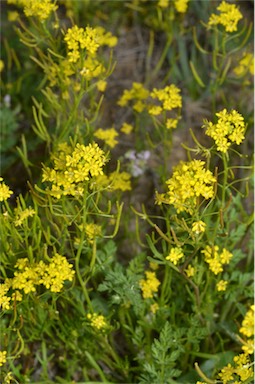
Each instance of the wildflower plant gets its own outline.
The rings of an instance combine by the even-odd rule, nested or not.
[[[251,50],[252,25],[246,20],[245,3],[176,0],[111,2],[44,0],[40,1],[8,0],[4,8],[4,17],[8,18],[7,38],[0,63],[1,81],[4,91],[0,106],[9,117],[3,133],[7,143],[1,154],[6,156],[0,179],[0,225],[1,233],[0,298],[1,318],[0,377],[3,384],[28,382],[49,383],[103,383],[216,384],[252,383],[253,375],[254,331],[252,210],[250,206],[250,193],[252,189],[251,138],[252,115],[245,98],[250,93],[253,57]],[[121,45],[134,31],[140,47],[131,51],[139,56],[129,80],[122,75]]]

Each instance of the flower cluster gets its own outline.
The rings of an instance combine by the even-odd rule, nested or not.
[[[42,22],[43,22],[49,17],[52,12],[56,11],[58,7],[55,3],[50,0],[7,0],[8,4],[14,4],[18,6],[24,7],[24,12],[27,17],[31,17],[32,16],[36,17]]]
[[[74,27],[68,29],[64,39],[67,45],[68,53],[68,57],[70,62],[75,63],[79,60],[84,49],[88,55],[94,56],[100,46],[105,45],[112,47],[117,44],[117,38],[115,37],[109,32],[106,33],[102,27],[92,28],[88,26],[84,29],[85,28],[80,28],[76,25],[72,26]]]
[[[15,266],[19,269],[14,274],[12,281],[12,288],[21,290],[23,289],[25,294],[26,293],[32,292],[36,291],[35,285],[43,284],[46,288],[51,290],[53,292],[60,292],[63,287],[63,283],[67,280],[72,281],[74,273],[72,265],[68,263],[67,259],[56,252],[49,264],[45,264],[42,260],[38,264],[30,265],[27,258],[19,259]]]
[[[53,156],[54,168],[45,167],[43,170],[42,180],[51,182],[52,184],[50,194],[58,199],[63,195],[71,195],[73,196],[82,195],[84,191],[84,182],[88,181],[91,178],[104,174],[102,169],[106,161],[106,156],[96,143],[93,143],[86,146],[78,143],[73,151],[65,142],[58,147],[57,154]]]
[[[132,125],[125,122],[124,122],[121,127],[120,130],[122,132],[127,135],[131,133],[133,131],[133,127]]]
[[[221,25],[225,28],[226,32],[233,32],[237,31],[237,25],[238,23],[243,17],[237,6],[234,4],[230,4],[223,1],[217,8],[217,10],[221,13],[217,15],[216,14],[212,14],[209,19],[208,24],[210,26],[216,25],[220,24]]]
[[[185,13],[187,11],[188,5],[189,0],[174,0],[173,3],[175,8],[177,12],[181,13]],[[166,8],[169,6],[169,2],[171,5],[172,1],[170,0],[159,0],[158,3],[158,7],[162,8]]]
[[[173,175],[166,183],[168,187],[168,192],[164,194],[160,194],[156,193],[156,203],[160,204],[164,203],[173,205],[178,213],[184,211],[192,213],[197,205],[198,199],[201,195],[205,199],[212,198],[214,194],[213,185],[216,180],[211,171],[204,169],[205,162],[200,160],[192,160],[191,162],[185,162],[181,161],[174,169]]]
[[[179,247],[173,247],[175,248],[171,248],[169,255],[165,259],[170,261],[175,265],[177,265],[178,261],[184,257],[184,254],[181,248]]]
[[[252,75],[254,75],[254,57],[252,53],[245,53],[239,62],[238,66],[235,67],[233,71],[237,76],[242,77],[249,73]]]
[[[218,375],[220,380],[221,380],[222,384],[228,384],[231,380],[236,380],[232,382],[238,383],[242,383],[246,382],[247,384],[247,380],[252,378],[253,376],[253,369],[252,369],[250,360],[248,354],[244,353],[234,357],[234,362],[233,364],[229,364],[223,368],[221,370]]]
[[[114,148],[118,143],[118,142],[116,139],[117,136],[118,138],[118,133],[114,128],[106,129],[102,129],[100,128],[95,131],[94,136],[99,139],[105,141],[105,142],[110,148]]]
[[[11,191],[9,187],[3,182],[3,178],[1,176],[0,179],[0,201],[4,201],[8,199],[13,193],[13,191]]]
[[[228,281],[224,280],[220,280],[216,285],[217,291],[225,291],[227,287],[228,283]]]
[[[14,209],[15,214],[14,225],[17,226],[21,226],[24,221],[29,217],[31,217],[35,214],[35,210],[30,207],[23,210],[22,209],[21,207],[18,207]]]
[[[206,128],[206,134],[212,138],[213,138],[217,147],[217,150],[226,153],[232,142],[237,144],[237,145],[241,144],[245,137],[244,135],[245,131],[245,125],[243,116],[235,110],[229,112],[225,109],[215,114],[218,119],[217,123],[213,124],[212,122],[205,121],[203,128]]]
[[[123,94],[120,98],[118,102],[119,106],[123,107],[128,105],[129,101],[134,100],[133,109],[137,112],[141,112],[145,109],[146,105],[144,101],[149,97],[149,91],[145,88],[144,88],[143,84],[137,82],[133,82],[131,90],[124,90]]]
[[[6,363],[6,359],[7,351],[0,351],[0,366],[1,366]]]
[[[223,266],[229,263],[233,256],[231,252],[224,248],[221,252],[219,252],[219,248],[217,245],[213,246],[205,246],[207,247],[200,252],[205,255],[204,256],[205,262],[209,264],[209,269],[216,275],[217,275],[223,271]]]
[[[85,225],[85,232],[89,242],[92,243],[96,237],[101,236],[102,232],[102,227],[99,225],[93,223],[89,223]]]
[[[106,329],[107,327],[107,323],[105,317],[103,315],[99,315],[95,313],[91,314],[88,314],[87,317],[90,322],[91,326],[97,330],[101,330],[101,331]]]
[[[157,292],[160,284],[160,281],[157,279],[156,274],[155,272],[151,271],[145,271],[146,279],[144,279],[140,280],[140,285],[142,292],[143,298],[145,299],[149,298],[153,298],[153,294]]]
[[[196,234],[204,233],[206,228],[206,225],[202,220],[198,220],[200,221],[197,221],[193,223],[192,224],[192,231]]]
[[[116,190],[127,191],[132,189],[131,186],[131,175],[127,172],[119,172],[115,171],[110,174],[108,178],[109,182],[110,189],[112,190]]]
[[[109,191],[114,191],[118,190],[125,191],[131,190],[131,175],[127,172],[121,172],[115,171],[107,175],[104,174],[95,178],[95,182],[91,184],[91,187],[95,189],[106,189]]]
[[[239,330],[240,333],[245,336],[249,338],[245,341],[242,340],[243,344],[242,348],[245,353],[249,354],[253,354],[254,350],[254,310],[255,306],[253,305],[252,305],[246,314],[243,321],[242,322],[241,328]]]
[[[182,98],[180,94],[180,89],[172,84],[162,89],[158,89],[154,88],[150,95],[151,98],[154,99],[154,103],[148,106],[148,110],[149,114],[154,115],[158,115],[165,111],[170,111],[176,108],[182,108]],[[167,128],[175,128],[177,124],[177,119],[170,119],[167,124]]]
[[[60,292],[62,289],[65,281],[72,281],[75,273],[71,264],[70,265],[65,257],[55,253],[50,262],[46,264],[42,260],[38,263],[30,264],[27,258],[22,258],[18,260],[15,266],[16,270],[14,273],[14,277],[6,279],[4,283],[0,287],[0,305],[5,311],[11,308],[11,301],[21,301],[23,297],[21,293],[22,289],[25,294],[36,291],[36,286],[43,284],[48,289],[52,292]],[[9,291],[12,291],[12,295],[8,297]]]
[[[187,11],[188,5],[189,0],[174,0],[174,5],[177,12],[181,13],[185,13]]]

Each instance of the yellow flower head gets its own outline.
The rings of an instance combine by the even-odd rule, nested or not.
[[[215,114],[218,119],[217,123],[213,124],[212,122],[205,121],[203,128],[206,128],[206,134],[212,138],[213,138],[217,147],[217,150],[226,153],[228,149],[232,143],[236,143],[237,145],[241,144],[245,137],[244,135],[245,131],[245,125],[243,116],[233,109],[230,113],[225,109],[220,112]]]
[[[186,270],[185,268],[185,272],[188,277],[190,277],[194,276],[195,272],[195,268],[193,267],[189,264],[187,268]]]
[[[15,208],[14,213],[15,211],[15,216],[14,225],[16,226],[20,226],[28,217],[32,217],[35,213],[35,210],[30,207],[23,210],[22,209],[21,207],[17,207],[19,208]]]
[[[64,39],[67,45],[68,53],[68,57],[70,62],[75,63],[78,61],[83,51],[86,51],[87,54],[94,57],[95,54],[100,46],[105,45],[112,47],[117,44],[117,38],[113,36],[110,32],[106,32],[103,27],[92,28],[88,26],[84,29],[85,28],[80,28],[76,25],[72,26],[74,27],[68,29]],[[93,63],[94,62],[90,61],[90,71]],[[94,72],[97,66],[94,65]],[[100,68],[100,74],[102,71]]]
[[[168,118],[166,121],[166,128],[169,129],[174,129],[176,128],[178,123],[178,119]]]
[[[196,234],[204,233],[206,228],[206,224],[202,221],[201,220],[194,222],[192,225],[192,231]]]
[[[225,291],[228,284],[228,281],[221,280],[217,283],[216,288],[217,286],[217,291]]]
[[[180,259],[184,257],[184,254],[181,248],[179,247],[173,247],[175,248],[171,248],[169,255],[166,258],[166,260],[168,260],[172,262],[175,266],[179,261]]]
[[[245,53],[239,62],[238,66],[235,67],[233,71],[237,76],[242,77],[249,73],[252,75],[254,75],[254,57],[252,53]]]
[[[10,308],[10,304],[11,298],[7,296],[7,294],[10,288],[10,284],[9,283],[5,281],[4,283],[0,284],[0,308],[1,306],[3,310],[9,310]]]
[[[66,258],[57,253],[51,258],[51,262],[47,265],[41,262],[36,266],[35,270],[40,276],[40,283],[44,285],[46,288],[51,290],[51,292],[60,292],[63,287],[65,281],[72,281],[75,273],[71,264],[69,264]]]
[[[120,98],[118,102],[118,105],[122,107],[127,106],[129,102],[133,100],[134,102],[133,109],[138,112],[142,112],[145,107],[145,105],[143,101],[144,100],[149,96],[149,92],[148,90],[144,88],[143,84],[135,82],[134,82],[131,89],[129,90],[124,90],[123,94]]]
[[[114,171],[116,172],[112,172],[109,176],[110,189],[112,190],[116,190],[127,191],[132,189],[131,186],[131,175],[127,172],[120,172]]]
[[[159,0],[157,5],[159,6],[157,7],[163,8],[167,8],[169,4],[169,0]]]
[[[151,304],[150,309],[150,311],[154,314],[158,311],[159,307],[158,303],[153,303],[155,304]]]
[[[252,305],[249,310],[246,314],[243,321],[242,320],[242,325],[239,331],[244,335],[248,337],[250,337],[254,335],[254,305]]]
[[[106,329],[107,327],[107,323],[105,317],[103,315],[99,315],[95,313],[91,314],[88,314],[87,317],[90,322],[91,326],[97,330],[101,330],[101,331]]]
[[[189,0],[174,0],[174,5],[177,12],[181,13],[185,13],[187,11],[188,5]]]
[[[208,22],[208,26],[218,25],[219,24],[223,26],[225,28],[226,32],[233,32],[237,31],[237,25],[238,23],[243,17],[237,6],[234,4],[230,4],[223,1],[217,8],[217,10],[221,13],[217,14],[212,14],[210,17]]]
[[[94,136],[101,140],[105,141],[105,142],[109,147],[114,148],[118,143],[118,141],[116,139],[117,136],[118,138],[118,133],[114,128],[106,129],[105,129],[100,128],[95,131]]]
[[[159,102],[161,104],[159,105],[152,105],[148,107],[148,110],[150,114],[155,115],[159,115],[163,110],[166,111],[170,111],[173,109],[182,107],[182,98],[180,94],[180,89],[178,88],[173,84],[172,84],[168,86],[167,86],[163,89],[158,89],[154,88],[152,92],[150,94],[151,98],[155,99],[155,102]]]
[[[3,178],[1,176],[0,179],[0,201],[4,201],[8,199],[13,193],[13,191],[11,191],[9,187],[3,182]]]
[[[205,162],[200,160],[193,160],[189,162],[185,162],[181,161],[180,164],[174,167],[173,177],[166,181],[168,188],[168,192],[165,194],[157,194],[156,201],[159,204],[164,203],[173,205],[178,212],[186,211],[192,214],[197,205],[198,199],[200,196],[206,199],[212,198],[214,193],[213,184],[216,180],[210,171],[204,168]]]
[[[201,251],[202,254],[204,254],[205,262],[209,264],[209,269],[216,275],[223,271],[223,265],[228,264],[229,264],[230,261],[233,255],[228,251],[224,248],[223,248],[222,252],[219,252],[219,248],[216,244],[215,246],[206,246],[204,250]],[[223,287],[222,283],[218,286]]]
[[[43,22],[49,17],[52,12],[56,11],[58,7],[55,3],[50,0],[8,0],[8,3],[23,7],[24,12],[27,17],[32,17],[32,16],[36,17],[40,20],[39,21]]]
[[[6,363],[6,361],[7,351],[0,351],[0,366],[4,366],[2,365]]]
[[[100,92],[104,92],[107,86],[107,82],[103,80],[99,80],[96,84],[97,88]]]
[[[127,135],[131,133],[133,131],[133,127],[132,125],[125,122],[120,129],[120,131]]]
[[[156,274],[155,272],[149,271],[145,271],[146,279],[144,279],[140,280],[140,285],[142,292],[143,297],[144,299],[149,298],[153,298],[153,294],[157,292],[160,284],[160,281],[157,279]]]
[[[88,241],[91,243],[93,243],[93,241],[96,237],[101,236],[102,232],[102,230],[101,226],[93,223],[90,223],[85,225],[85,231],[88,238]]]
[[[106,161],[106,157],[103,151],[99,148],[98,144],[94,143],[85,146],[82,144],[77,143],[73,151],[68,145],[59,147],[57,153],[53,156],[54,168],[45,167],[43,170],[43,180],[52,183],[50,194],[59,199],[63,195],[79,196],[83,194],[84,188],[83,183],[93,177],[94,177],[104,174],[102,169]]]
[[[4,61],[2,60],[0,60],[0,72],[2,72],[4,68]]]

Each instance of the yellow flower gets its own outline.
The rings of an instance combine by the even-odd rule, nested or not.
[[[188,212],[192,214],[197,205],[199,196],[201,196],[206,199],[212,198],[214,193],[213,184],[216,180],[210,171],[205,169],[204,166],[205,162],[200,160],[193,160],[189,162],[180,161],[180,164],[175,167],[172,178],[166,181],[168,188],[168,192],[165,194],[156,194],[156,202],[159,204],[164,203],[173,205],[178,213],[184,211]]]
[[[123,94],[118,101],[118,105],[122,107],[128,105],[129,101],[134,100],[135,102],[133,108],[138,112],[142,112],[145,106],[142,100],[144,100],[149,96],[149,92],[148,90],[144,88],[143,84],[135,82],[134,82],[131,89],[129,90],[124,90]]]
[[[35,269],[40,277],[39,283],[43,284],[46,288],[51,290],[51,292],[60,292],[63,287],[64,281],[69,280],[67,281],[72,281],[75,273],[71,264],[69,264],[66,258],[56,253],[53,257],[51,261],[48,265],[41,263],[38,264]]]
[[[13,193],[13,191],[11,191],[9,187],[3,182],[3,178],[1,176],[0,179],[0,201],[4,201],[8,199]]]
[[[204,250],[201,251],[202,254],[204,254],[205,260],[205,262],[209,264],[209,269],[216,275],[223,271],[223,265],[228,264],[233,256],[232,253],[231,253],[224,248],[223,249],[221,253],[219,252],[219,248],[216,244],[215,246],[206,246]]]
[[[96,177],[103,174],[102,168],[106,162],[106,156],[96,143],[93,143],[86,146],[82,144],[77,143],[74,150],[66,144],[66,146],[58,147],[58,151],[53,155],[54,169],[45,166],[43,170],[42,182],[47,181],[52,183],[50,194],[58,199],[63,195],[81,196],[84,191],[84,182],[89,181],[91,177]]]
[[[250,337],[254,335],[254,305],[252,305],[249,310],[246,314],[243,321],[242,320],[242,325],[239,331],[244,335],[248,337]]]
[[[245,353],[249,354],[253,354],[254,352],[254,339],[247,339],[247,340],[242,342],[243,346],[242,344],[242,349]]]
[[[190,277],[194,276],[195,272],[195,268],[190,265],[189,264],[186,270],[185,268],[185,272],[188,277]]]
[[[107,86],[107,82],[103,80],[99,80],[96,85],[98,90],[101,92],[104,92]]]
[[[154,115],[160,115],[160,114],[162,111],[162,107],[157,105],[153,105],[155,106],[148,107],[148,110],[149,114]]]
[[[117,172],[112,172],[109,176],[109,181],[111,190],[116,190],[127,191],[132,189],[131,186],[131,176],[129,173],[125,172],[119,172],[115,171]]]
[[[167,8],[169,4],[169,0],[159,0],[158,2],[158,6],[161,8]]]
[[[155,303],[150,306],[150,311],[154,314],[158,311],[159,307],[158,303]]]
[[[57,10],[58,6],[55,4],[50,1],[52,0],[25,0],[23,6],[24,4],[24,12],[27,17],[33,16],[38,17],[38,19],[42,22],[43,22],[48,18],[51,13]]]
[[[12,22],[17,20],[19,17],[19,13],[16,11],[8,11],[8,21]]]
[[[90,223],[85,225],[85,231],[88,238],[88,241],[91,243],[93,243],[93,241],[96,237],[101,236],[102,232],[102,230],[101,226],[93,223]]]
[[[216,288],[217,286],[217,291],[225,291],[228,284],[228,281],[221,280],[217,283]]]
[[[9,310],[10,308],[10,304],[11,298],[7,296],[7,294],[10,288],[10,284],[7,282],[3,282],[5,283],[0,284],[0,308],[1,306],[3,310]]]
[[[94,56],[100,46],[105,45],[112,47],[117,44],[117,38],[110,33],[105,31],[104,28],[100,27],[92,28],[88,26],[84,29],[85,28],[80,28],[76,25],[68,29],[64,39],[67,45],[69,61],[75,64],[79,59],[83,50],[85,50],[87,54],[91,56],[95,59]],[[90,71],[93,62],[90,60]],[[94,66],[93,72],[95,71],[98,64]],[[86,70],[84,68],[84,74],[86,74]],[[93,76],[95,77],[95,73]],[[87,64],[88,67],[88,61]],[[101,68],[100,71],[101,74]]]
[[[254,57],[252,53],[245,53],[242,58],[239,62],[238,66],[235,67],[233,71],[237,76],[241,77],[245,76],[248,72],[252,75],[254,75]]]
[[[225,384],[229,381],[234,379],[233,373],[234,375],[234,369],[231,364],[228,364],[228,365],[221,369],[220,373],[218,374],[220,379],[222,380],[223,384]]]
[[[90,322],[92,327],[98,330],[103,330],[107,327],[107,323],[105,317],[103,315],[99,315],[95,313],[91,314],[88,314],[87,317],[88,318]]]
[[[143,298],[145,299],[154,297],[153,296],[153,294],[157,292],[160,284],[160,281],[157,279],[156,274],[156,273],[151,271],[145,271],[146,279],[144,279],[140,280],[140,285],[142,292]]]
[[[177,12],[181,13],[185,13],[187,10],[189,0],[174,0],[174,5],[177,11]]]
[[[20,226],[24,221],[25,220],[29,217],[31,217],[35,214],[35,210],[30,207],[23,210],[22,209],[20,206],[19,208],[15,208],[14,213],[15,211],[15,216],[14,225],[16,226]]]
[[[121,126],[120,131],[127,135],[131,133],[133,129],[133,126],[132,125],[127,123],[123,123],[122,128]]]
[[[166,121],[166,128],[169,129],[174,129],[176,128],[178,123],[178,119],[168,118]]]
[[[2,72],[4,68],[4,64],[3,60],[0,60],[0,72]]]
[[[101,129],[96,130],[94,134],[94,136],[101,140],[105,141],[105,142],[109,147],[114,148],[118,143],[118,141],[114,138],[118,137],[118,132],[113,128],[107,129],[103,129],[99,128]]]
[[[234,4],[230,4],[223,1],[217,8],[217,9],[220,13],[219,15],[213,14],[210,17],[208,22],[208,26],[211,26],[220,24],[225,28],[226,32],[232,32],[237,31],[237,25],[238,23],[243,17],[237,6]]]
[[[244,135],[245,131],[245,125],[243,116],[234,110],[228,113],[226,109],[225,109],[216,114],[218,120],[216,124],[214,124],[211,122],[206,121],[202,128],[206,128],[206,135],[207,135],[214,139],[218,151],[226,153],[228,149],[232,143],[236,143],[237,145],[241,144],[245,137]]]
[[[179,261],[180,259],[184,257],[184,254],[181,248],[179,247],[174,247],[176,248],[171,248],[169,255],[166,258],[166,260],[168,260],[172,262],[175,266]]]
[[[160,267],[159,266],[157,263],[151,262],[150,261],[149,265],[152,270],[156,270]]]
[[[192,225],[192,231],[196,233],[197,234],[199,234],[205,232],[206,226],[206,224],[202,221],[201,220],[194,222]]]
[[[0,351],[0,366],[4,366],[2,365],[6,363],[6,361],[7,351]]]
[[[150,94],[151,97],[161,102],[161,109],[166,111],[166,110],[170,111],[173,109],[182,107],[182,98],[180,94],[180,89],[178,88],[173,84],[171,84],[162,89],[158,89],[154,88],[153,90]],[[154,106],[155,110],[159,112],[153,114],[159,114],[161,111],[159,107]],[[154,107],[149,106],[149,112]]]

